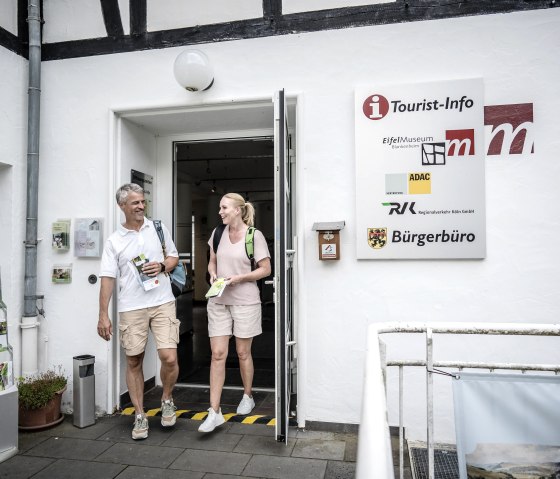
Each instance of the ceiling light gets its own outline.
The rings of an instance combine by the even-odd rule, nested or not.
[[[182,87],[191,92],[202,91],[209,89],[212,85],[214,80],[213,73],[213,68],[206,54],[201,51],[192,49],[187,49],[178,55],[174,63],[174,74],[177,81]]]

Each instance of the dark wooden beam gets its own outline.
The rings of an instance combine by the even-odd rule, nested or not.
[[[120,37],[124,35],[124,31],[121,18],[118,0],[100,0],[104,22],[107,33],[109,37]]]
[[[17,36],[1,27],[0,28],[0,47],[3,47],[23,57],[28,58],[28,52],[26,47],[20,40]]]
[[[147,4],[146,0],[130,0],[130,31],[132,36],[144,35],[147,31]]]
[[[277,18],[282,15],[282,0],[262,0],[263,10],[263,18],[269,21],[273,21]]]
[[[17,7],[17,18],[18,24],[17,35],[20,41],[26,45],[28,44],[29,38],[27,18],[28,14],[28,0],[18,0]]]
[[[145,23],[146,19],[145,0],[131,0],[131,35],[120,38],[101,38],[45,44],[43,48],[43,60],[49,60],[173,47],[225,41],[337,29],[452,18],[474,15],[494,14],[560,7],[560,1],[546,0],[432,0],[428,3],[424,0],[401,0],[393,3],[351,7],[283,15],[277,10],[281,7],[280,0],[263,0],[263,13],[266,17],[254,19],[154,32],[147,32]],[[133,21],[133,10],[137,18]],[[269,20],[276,15],[274,22]]]

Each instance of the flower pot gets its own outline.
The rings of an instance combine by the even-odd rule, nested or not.
[[[62,390],[57,392],[54,398],[49,401],[43,408],[35,409],[29,409],[19,406],[18,426],[20,430],[30,430],[45,429],[53,426],[63,421],[64,417],[61,412],[61,403],[62,395],[66,389],[66,386]]]

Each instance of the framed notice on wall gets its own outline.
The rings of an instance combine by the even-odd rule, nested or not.
[[[439,258],[484,258],[486,253],[485,212],[485,173],[483,85],[482,78],[450,81],[394,85],[376,85],[356,88],[355,96],[357,255],[358,259]]]
[[[144,189],[145,209],[144,213],[147,218],[152,219],[152,210],[153,212],[152,199],[153,176],[131,169],[131,182],[139,185]]]

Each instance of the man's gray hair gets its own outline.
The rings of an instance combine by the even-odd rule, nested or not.
[[[122,205],[126,203],[127,199],[129,193],[132,192],[144,195],[144,189],[136,183],[131,183],[122,185],[117,191],[116,194],[116,200],[118,205]]]

